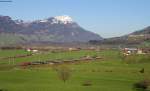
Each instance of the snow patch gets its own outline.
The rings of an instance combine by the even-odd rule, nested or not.
[[[43,23],[45,22],[48,22],[48,20],[46,19],[38,21]]]
[[[65,15],[61,16],[57,16],[53,18],[55,19],[51,20],[53,21],[52,24],[59,24],[57,23],[64,24],[73,23],[73,19],[69,16]]]

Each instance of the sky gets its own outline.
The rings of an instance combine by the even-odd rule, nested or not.
[[[4,15],[12,17],[12,19],[21,19],[27,21],[31,21],[39,19],[44,19],[50,17],[62,15],[68,15],[72,17],[74,21],[75,21],[81,26],[85,29],[99,34],[100,35],[105,38],[121,36],[132,32],[138,30],[145,28],[145,27],[150,26],[150,0],[11,0],[14,2],[0,2],[0,15]]]

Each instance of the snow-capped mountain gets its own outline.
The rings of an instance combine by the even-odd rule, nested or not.
[[[21,20],[12,20],[9,16],[9,19],[3,19],[4,16],[0,18],[0,31],[3,31],[4,34],[6,30],[12,33],[15,33],[15,35],[22,35],[19,37],[24,40],[29,42],[34,41],[38,42],[42,41],[47,42],[86,42],[90,40],[100,40],[102,39],[99,35],[86,30],[81,27],[70,17],[66,15],[64,16],[59,16],[51,17],[46,19],[38,20],[30,22],[25,22]],[[4,27],[4,25],[7,25],[7,27]],[[8,24],[11,22],[12,22],[12,24]],[[15,29],[16,27],[16,31]],[[6,22],[7,21],[9,22]],[[1,23],[2,22],[4,23]]]

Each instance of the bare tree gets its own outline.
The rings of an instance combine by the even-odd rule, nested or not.
[[[62,65],[58,66],[58,68],[56,70],[60,79],[65,83],[70,77],[71,75],[71,69],[66,65]]]

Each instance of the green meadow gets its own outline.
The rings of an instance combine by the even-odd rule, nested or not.
[[[28,57],[19,58],[7,59],[1,59],[3,58],[12,57],[18,55],[23,55],[32,54],[24,50],[0,50],[0,91],[137,91],[133,88],[133,84],[144,79],[149,79],[150,73],[150,56],[148,55],[147,54],[145,59],[145,55],[136,55],[126,58],[122,58],[120,54],[120,51],[116,50],[103,50],[99,51],[87,50],[74,51],[58,52],[41,52]],[[67,60],[78,59],[82,57],[87,55],[92,56],[99,56],[103,58],[101,59],[93,60],[84,62],[84,61],[78,62],[80,63],[70,64],[64,64],[67,66],[71,69],[71,74],[68,80],[64,83],[59,77],[53,65],[42,65],[34,67],[30,66],[25,68],[20,67],[19,64],[23,62],[42,61],[59,59],[60,61],[63,60]],[[84,84],[89,82],[91,86],[86,86],[82,84]],[[140,73],[139,71],[144,68],[144,73]]]

